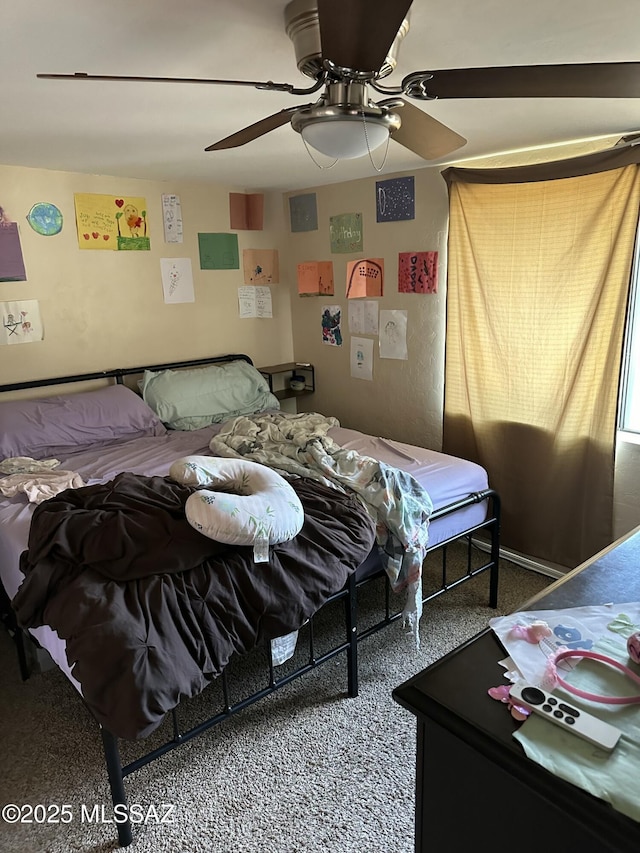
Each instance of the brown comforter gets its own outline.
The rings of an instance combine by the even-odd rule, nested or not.
[[[65,640],[69,664],[96,719],[117,736],[132,739],[147,736],[182,698],[194,696],[222,671],[233,653],[244,653],[260,643],[296,630],[332,595],[367,556],[375,542],[375,526],[358,499],[303,478],[290,481],[305,509],[305,524],[294,540],[272,547],[269,563],[253,563],[253,548],[227,546],[202,536],[185,521],[184,502],[193,490],[164,478],[122,473],[106,484],[66,491],[38,506],[34,511],[27,550],[20,557],[25,579],[12,602],[20,624],[26,628],[49,624]]]

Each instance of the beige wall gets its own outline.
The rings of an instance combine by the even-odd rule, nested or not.
[[[444,362],[446,229],[448,203],[445,183],[437,169],[425,169],[415,172],[415,220],[385,223],[376,223],[376,181],[379,177],[310,189],[317,194],[318,231],[290,233],[286,262],[289,278],[295,282],[296,264],[307,261],[332,260],[334,267],[335,297],[299,297],[293,290],[292,305],[294,349],[296,360],[315,363],[317,391],[313,398],[300,401],[324,413],[334,414],[345,426],[435,449],[441,448]],[[363,256],[385,258],[384,295],[378,301],[380,309],[399,309],[408,311],[408,360],[380,359],[374,337],[373,382],[352,378],[350,374],[350,339],[345,288],[347,262],[358,258],[358,254],[330,254],[329,217],[348,212],[363,213]],[[439,289],[437,294],[398,294],[398,252],[431,250],[439,251]],[[321,312],[325,305],[341,305],[343,346],[335,347],[321,343]],[[287,195],[284,201],[286,217],[289,203]]]
[[[274,319],[238,319],[237,287],[245,283],[242,270],[220,271],[199,270],[197,232],[229,232],[228,191],[242,188],[156,182],[0,166],[0,203],[9,219],[18,223],[28,281],[0,283],[0,301],[37,299],[46,333],[43,342],[0,347],[0,383],[233,352],[247,352],[257,365],[290,360],[293,355],[288,281],[272,286]],[[75,228],[74,192],[146,197],[151,243],[150,252],[80,251]],[[164,304],[159,264],[162,257],[190,257],[193,264],[195,303]],[[265,226],[263,231],[238,231],[240,258],[243,248],[277,248],[283,257],[286,238],[280,193],[265,196]],[[65,216],[61,234],[44,238],[32,230],[25,218],[32,205],[40,200],[55,203]],[[161,193],[177,193],[181,199],[185,241],[181,244],[164,243],[161,210]]]
[[[378,177],[306,190],[317,193],[319,230],[313,232],[289,233],[288,195],[268,194],[265,198],[265,229],[261,232],[238,231],[240,248],[279,248],[282,283],[272,286],[274,320],[239,320],[236,288],[243,283],[242,271],[203,271],[199,270],[197,231],[229,231],[228,192],[246,188],[155,182],[0,166],[0,205],[19,226],[28,282],[0,283],[0,301],[38,299],[45,326],[45,339],[40,343],[0,347],[0,384],[57,375],[233,352],[247,352],[257,365],[291,360],[310,361],[316,365],[317,393],[301,400],[306,407],[337,416],[346,426],[436,449],[441,447],[444,363],[447,188],[436,168],[415,171],[416,219],[404,222],[376,224],[375,187]],[[350,378],[350,344],[344,288],[346,264],[354,255],[331,255],[329,241],[329,216],[349,212],[363,213],[364,255],[385,258],[385,294],[379,301],[380,308],[408,310],[408,361],[380,359],[374,343],[374,382]],[[77,245],[73,199],[75,192],[139,195],[147,199],[151,238],[151,252],[81,252]],[[616,536],[640,524],[640,444],[619,442],[616,469]],[[397,293],[397,252],[436,249],[439,253],[439,292],[435,296]],[[191,257],[194,275],[195,304],[164,305],[159,262],[160,257]],[[296,265],[309,260],[333,260],[336,286],[335,297],[305,298],[296,295]],[[31,230],[24,217],[36,201],[51,201],[61,208],[66,222],[61,235],[43,238]],[[181,195],[185,237],[183,245],[165,244],[162,235],[161,196],[164,191]],[[338,304],[343,308],[343,347],[331,347],[321,343],[321,305]]]

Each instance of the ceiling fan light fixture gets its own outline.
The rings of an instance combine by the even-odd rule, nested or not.
[[[312,121],[304,125],[300,131],[305,143],[317,151],[334,159],[353,159],[361,157],[378,148],[388,140],[389,130],[386,124],[369,119],[364,120],[359,116],[346,116],[329,121],[325,120]]]

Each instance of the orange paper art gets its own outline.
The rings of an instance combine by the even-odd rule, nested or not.
[[[347,298],[372,297],[381,297],[383,293],[384,260],[380,258],[367,258],[347,263],[347,277],[346,294]]]
[[[297,265],[297,276],[298,292],[300,296],[334,295],[333,261],[323,261],[321,262],[307,262]]]
[[[279,282],[279,268],[278,251],[270,249],[245,249],[243,252],[243,259],[244,281],[246,285],[267,285]]]

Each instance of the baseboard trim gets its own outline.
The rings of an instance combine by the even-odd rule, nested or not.
[[[556,579],[562,578],[567,573],[562,569],[511,550],[500,546],[499,553],[500,557],[516,564],[525,569]],[[490,548],[488,542],[473,537],[473,543],[480,549],[489,552]]]

